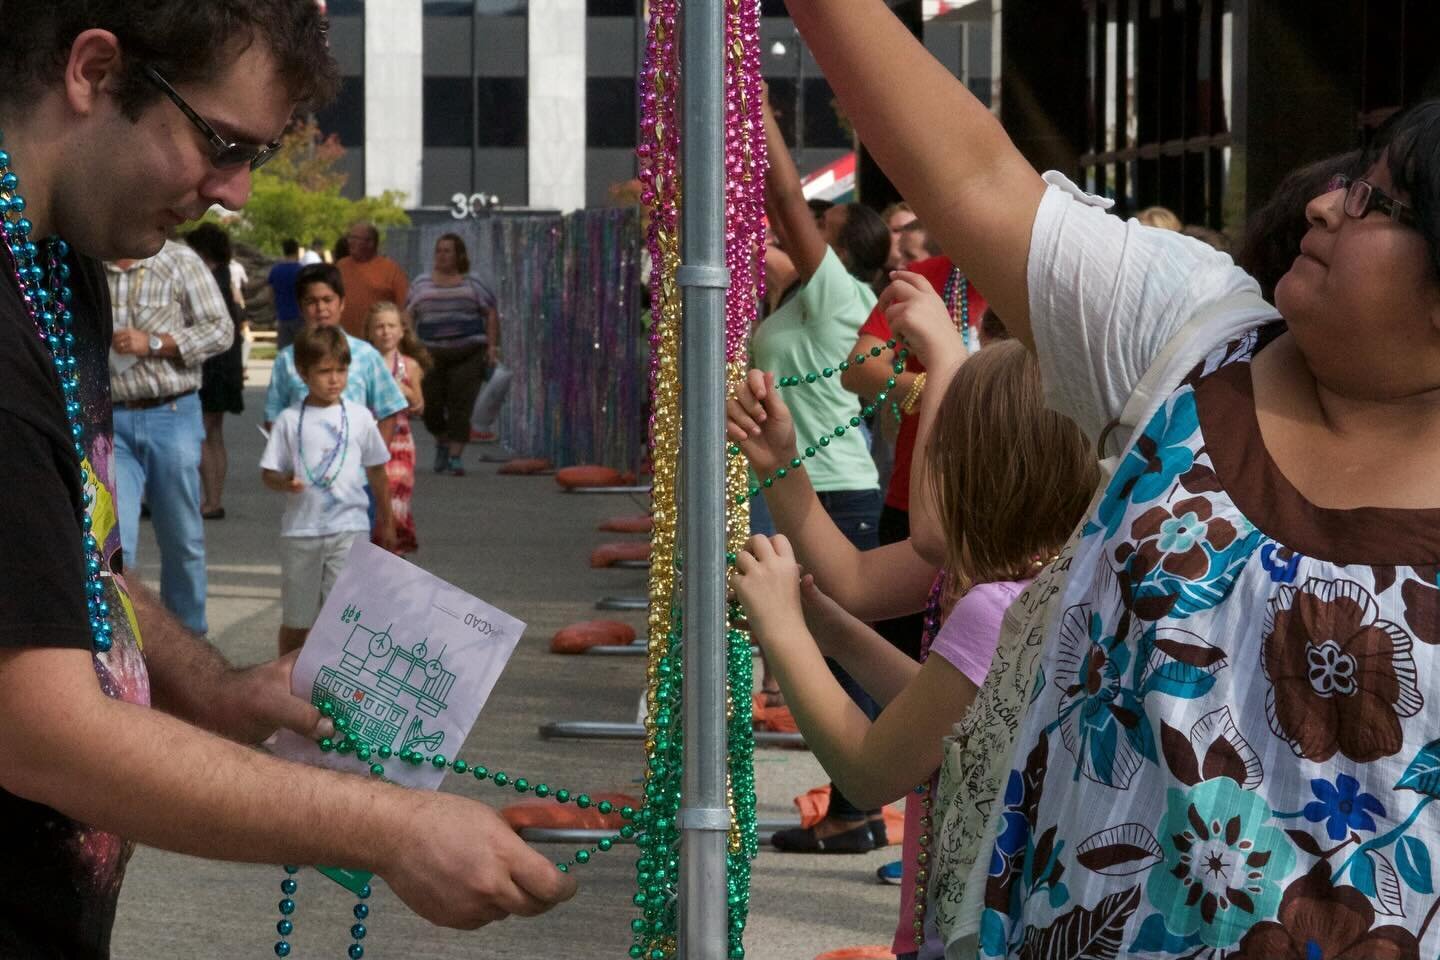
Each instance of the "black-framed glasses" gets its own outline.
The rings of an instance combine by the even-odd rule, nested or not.
[[[1416,219],[1409,205],[1394,199],[1367,180],[1335,174],[1327,183],[1327,192],[1344,189],[1345,193],[1343,211],[1349,218],[1362,219],[1372,211],[1377,210],[1386,215],[1393,221],[1412,227],[1416,225]]]
[[[206,138],[212,146],[211,164],[218,168],[225,169],[248,165],[252,171],[258,169],[275,156],[280,148],[280,141],[274,141],[267,145],[260,145],[234,142],[225,139],[186,102],[181,95],[153,68],[147,67],[145,71],[147,79],[163,92]]]

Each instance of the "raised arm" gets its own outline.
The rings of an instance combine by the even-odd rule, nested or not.
[[[804,469],[791,467],[795,459],[803,460],[796,446],[793,421],[773,382],[773,375],[753,370],[727,405],[727,437],[741,448],[762,481],[783,466],[789,474],[766,489],[764,495],[777,529],[791,540],[798,557],[826,593],[853,615],[863,620],[879,620],[922,610],[936,568],[917,556],[906,541],[861,552],[846,538],[823,508]]]
[[[884,310],[893,330],[926,365],[927,373],[922,395],[917,432],[911,464],[909,497],[911,542],[919,555],[938,565],[946,563],[946,532],[941,523],[930,483],[927,449],[939,406],[956,372],[968,356],[963,340],[952,324],[944,304],[926,279],[918,274],[900,271],[882,296],[879,307]]]
[[[806,201],[799,175],[775,118],[767,93],[763,110],[769,168],[766,178],[766,210],[777,235],[781,240],[802,281],[808,281],[818,269],[828,250],[828,246]]]
[[[940,765],[942,738],[963,715],[975,695],[975,686],[942,657],[933,657],[922,667],[911,662],[879,637],[852,639],[889,660],[888,664],[872,660],[872,668],[862,679],[869,691],[873,683],[889,701],[877,720],[870,722],[848,697],[822,661],[822,652],[801,613],[800,577],[787,539],[755,537],[737,559],[734,588],[751,614],[752,632],[765,654],[808,746],[846,796],[866,809],[894,801],[926,779]]]
[[[787,9],[863,142],[948,255],[961,266],[1005,320],[1011,333],[1033,349],[1029,321],[1026,270],[1032,225],[1045,186],[987,108],[925,50],[923,46],[879,0],[788,0]],[[923,96],[896,97],[895,90],[923,91]]]

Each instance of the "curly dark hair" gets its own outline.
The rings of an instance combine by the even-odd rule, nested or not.
[[[106,29],[117,36],[124,56],[124,75],[118,93],[121,109],[133,120],[162,94],[145,78],[145,67],[153,68],[173,84],[213,82],[254,42],[267,44],[293,103],[319,107],[333,98],[338,87],[338,70],[327,46],[327,23],[314,0],[49,0],[25,3],[0,0],[0,33],[7,41],[6,66],[0,88],[0,103],[13,109],[33,99],[48,86],[58,83],[77,35],[89,29]]]
[[[889,258],[891,246],[891,238],[888,226],[876,211],[858,202],[845,204],[846,220],[836,239],[836,245],[843,254],[850,273],[879,293],[886,284],[884,269]]]
[[[183,237],[186,243],[204,258],[221,267],[227,267],[233,257],[233,247],[229,234],[216,224],[207,222],[198,225]]]
[[[1245,223],[1243,237],[1234,261],[1256,279],[1267,302],[1273,303],[1277,284],[1288,271],[1300,252],[1300,242],[1310,228],[1306,208],[1314,198],[1324,193],[1326,184],[1333,175],[1362,176],[1366,167],[1364,155],[1358,150],[1322,159],[1293,170],[1283,178],[1267,202],[1251,214]]]
[[[1428,247],[1433,275],[1440,278],[1440,99],[1430,99],[1416,104],[1390,118],[1379,130],[1365,157],[1372,162],[1384,156],[1396,190],[1407,195],[1415,215],[1417,227]]]
[[[296,275],[295,288],[297,298],[303,298],[309,286],[323,284],[329,286],[341,300],[345,297],[345,292],[343,276],[336,265],[328,263],[317,263],[304,266]]]

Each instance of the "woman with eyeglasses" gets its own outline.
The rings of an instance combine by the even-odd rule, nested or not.
[[[879,0],[790,0],[788,9],[864,142],[943,247],[983,291],[1016,337],[1038,354],[1050,405],[1079,422],[1115,468],[1070,544],[1012,609],[986,683],[948,745],[931,838],[929,908],[953,957],[1088,956],[1179,957],[1432,957],[1439,951],[1440,693],[1429,679],[1440,672],[1440,159],[1440,102],[1423,103],[1392,119],[1374,140],[1358,176],[1332,179],[1309,199],[1301,248],[1267,304],[1254,280],[1224,255],[1189,237],[1120,220],[1060,174],[1032,170],[991,113],[921,47]],[[898,85],[931,92],[922,105],[885,96]]]

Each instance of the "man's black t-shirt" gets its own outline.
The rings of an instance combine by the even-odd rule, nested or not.
[[[8,252],[0,250],[0,648],[42,647],[91,649],[91,636],[86,596],[82,524],[85,493],[91,498],[88,511],[106,574],[121,574],[119,538],[115,520],[111,414],[107,360],[111,329],[109,296],[102,270],[96,261],[71,255],[75,348],[87,457],[93,482],[83,490],[57,375],[19,295]],[[0,958],[87,960],[107,957],[116,901],[131,847],[124,841],[0,789]],[[99,687],[109,696],[145,705],[149,700],[148,681],[122,581],[116,575],[103,579],[116,643],[110,652],[92,656]]]

